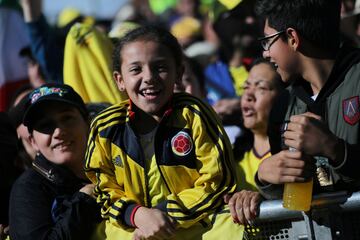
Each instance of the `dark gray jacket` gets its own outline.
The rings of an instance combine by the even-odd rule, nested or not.
[[[337,57],[333,68],[328,80],[320,92],[315,101],[311,99],[312,94],[309,83],[301,79],[297,79],[278,100],[270,116],[269,133],[272,155],[282,150],[282,142],[280,129],[282,124],[290,119],[290,116],[304,113],[308,111],[321,116],[331,132],[344,141],[345,148],[345,155],[343,163],[338,166],[327,165],[328,174],[334,184],[330,187],[321,187],[319,183],[315,178],[314,193],[317,193],[332,190],[358,190],[360,185],[360,176],[359,172],[360,166],[360,104],[359,100],[360,96],[360,50],[352,48],[342,48]],[[267,199],[280,198],[283,190],[277,185],[263,185],[256,179],[260,191]]]

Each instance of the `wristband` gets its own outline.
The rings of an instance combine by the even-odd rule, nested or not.
[[[136,205],[138,206],[135,206],[131,213],[130,217],[130,221],[132,225],[133,226],[137,228],[137,226],[135,224],[134,220],[135,214],[140,207],[143,207],[140,205]]]

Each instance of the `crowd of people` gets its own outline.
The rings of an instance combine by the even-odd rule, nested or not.
[[[357,8],[358,0],[243,0],[225,1],[185,0],[163,1],[163,5],[150,0],[131,0],[121,8],[112,23],[105,24],[74,9],[66,9],[60,16],[56,27],[49,24],[43,13],[41,0],[21,0],[18,6],[10,1],[0,1],[1,11],[21,11],[28,44],[15,53],[27,63],[27,80],[5,88],[9,99],[1,98],[1,107],[6,106],[0,113],[1,189],[4,194],[1,201],[0,239],[223,239],[247,239],[246,225],[252,225],[259,213],[259,205],[263,199],[281,199],[284,184],[313,180],[314,194],[341,190],[356,191],[360,189],[356,160],[360,153],[360,104],[359,95],[360,59]]]

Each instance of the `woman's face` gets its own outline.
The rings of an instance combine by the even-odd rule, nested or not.
[[[79,166],[81,166],[83,161],[86,148],[87,138],[89,126],[87,122],[76,107],[66,104],[62,104],[46,103],[43,105],[42,112],[38,111],[39,115],[33,126],[34,129],[30,137],[32,145],[36,150],[40,152],[50,161],[56,164],[68,166],[71,169],[78,170]]]
[[[248,78],[244,84],[244,92],[241,99],[241,106],[243,119],[245,127],[249,129],[253,132],[259,131],[266,134],[267,128],[267,123],[269,115],[273,102],[273,101],[277,94],[276,85],[275,80],[276,82],[277,73],[267,63],[261,63],[256,65],[250,70]]]

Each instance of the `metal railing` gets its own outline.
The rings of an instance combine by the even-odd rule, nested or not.
[[[312,240],[329,240],[334,239],[345,240],[360,239],[360,192],[349,193],[345,192],[337,192],[324,194],[314,196],[313,198],[311,211],[306,213],[298,211],[286,210],[282,205],[282,200],[269,200],[261,203],[258,217],[252,226],[246,226],[246,230],[248,234],[248,238],[253,240],[264,239],[279,239],[284,240],[288,239],[303,240],[307,239]]]

